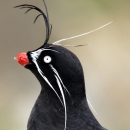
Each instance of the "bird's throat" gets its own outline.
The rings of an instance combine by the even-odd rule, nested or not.
[[[29,119],[28,126],[28,130],[33,130],[30,128],[35,127],[37,128],[36,130],[40,130],[42,129],[37,129],[40,127],[41,128],[49,130],[51,129],[56,130],[60,130],[64,129],[64,121],[65,119],[64,108],[63,106],[57,97],[58,96],[52,95],[43,91],[42,90],[33,108]],[[82,122],[85,126],[85,121],[88,126],[90,118],[95,122],[98,123],[92,114],[89,108],[87,103],[86,98],[82,99],[79,104],[74,100],[68,100],[69,98],[66,100],[67,110],[67,127],[71,129],[75,128],[75,126],[76,125],[83,126],[81,124]],[[81,128],[83,130],[87,130],[82,128]],[[88,118],[88,122],[87,124],[87,120]],[[49,97],[51,96],[52,98]],[[71,124],[76,124],[74,125]]]

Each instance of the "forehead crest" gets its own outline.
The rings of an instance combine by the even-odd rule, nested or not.
[[[32,57],[33,60],[39,59],[38,58],[43,51],[50,51],[54,52],[59,53],[59,52],[53,49],[41,48],[35,51],[30,52],[30,56]]]
[[[39,49],[35,51],[32,51],[30,54],[33,59],[38,59],[39,56],[43,50],[44,49]]]

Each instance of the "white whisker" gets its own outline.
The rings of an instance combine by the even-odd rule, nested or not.
[[[48,84],[50,86],[57,96],[62,104],[63,106],[63,103],[60,97],[54,88],[45,76],[39,67],[39,66],[36,60],[38,59],[34,56],[33,55],[32,53],[33,60],[32,60],[36,66],[37,69],[39,73]]]
[[[66,45],[57,43],[56,45],[68,47],[80,47],[88,45],[91,45],[89,44],[85,44],[73,45]]]
[[[56,75],[60,81],[65,90],[67,91],[70,96],[70,94],[68,90],[65,86],[58,73],[54,67],[50,64],[50,66],[53,71]]]
[[[66,105],[65,96],[60,82],[57,76],[55,75],[54,75],[56,79],[58,85],[61,93],[64,105],[65,113],[65,126],[64,130],[66,130],[67,118],[67,114]]]
[[[77,47],[89,45],[90,44],[80,44],[78,45],[64,45],[62,46],[69,47]]]
[[[87,100],[89,105],[96,114],[99,115],[97,113],[91,104],[87,98]]]
[[[36,61],[41,53],[42,51],[46,51],[47,50],[59,53],[58,51],[52,49],[48,49],[42,48],[37,50],[33,52],[31,52],[31,54],[32,58]]]
[[[61,53],[57,51],[52,49],[46,49],[44,48],[42,49],[43,51],[48,50],[53,51],[59,53]]]
[[[62,39],[57,41],[51,44],[54,44],[52,45],[56,44],[57,45],[61,42],[65,41],[76,38],[89,34],[94,32],[112,23],[113,21],[110,22],[98,28],[88,32],[78,35],[71,37]]]

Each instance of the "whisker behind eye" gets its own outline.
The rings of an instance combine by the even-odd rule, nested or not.
[[[58,73],[54,67],[52,67],[54,66],[50,64],[50,66],[53,71],[56,75],[60,82],[64,88],[68,93],[70,96],[71,96],[68,90],[65,86]]]
[[[87,101],[89,105],[96,114],[99,115],[97,113],[87,98]]]
[[[69,40],[83,36],[94,32],[112,23],[113,21],[110,22],[100,27],[88,32],[78,35],[67,38],[61,39],[53,43],[51,43],[55,45],[60,43],[61,42]]]
[[[39,67],[38,63],[37,62],[35,57],[33,55],[32,58],[33,56],[33,61],[36,66],[37,69],[39,73],[47,83],[52,89],[55,93],[59,99],[63,106],[63,101],[61,99],[59,95],[51,84],[45,76]]]
[[[66,45],[57,43],[56,45],[67,47],[80,47],[89,45],[91,44],[85,44],[73,45]]]
[[[43,48],[44,49],[40,49],[44,51],[46,50],[53,51],[59,53],[61,52],[56,51],[56,50]]]
[[[60,82],[57,76],[55,75],[54,75],[56,79],[58,85],[61,93],[64,105],[65,113],[65,126],[64,130],[66,130],[67,118],[67,110],[66,105],[65,96]]]

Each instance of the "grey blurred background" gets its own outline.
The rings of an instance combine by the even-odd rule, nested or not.
[[[114,1],[103,0],[46,0],[50,17],[50,21],[53,26],[52,34],[50,39],[50,43],[60,39],[76,35],[92,30],[105,24],[111,21],[115,21],[112,24],[96,32],[79,38],[64,42],[61,44],[90,44],[87,46],[77,48],[75,47],[69,47],[68,49],[72,50],[79,58],[83,66],[85,74],[87,96],[89,100],[98,114],[96,117],[102,125],[110,130],[130,130],[130,0],[112,0]],[[21,66],[12,58],[18,53],[35,49],[42,45],[45,37],[45,29],[43,19],[41,16],[34,25],[33,21],[39,12],[33,10],[24,16],[25,9],[21,10],[12,8],[15,6],[22,4],[32,4],[37,6],[44,10],[43,2],[40,0],[1,0],[0,3],[0,130],[26,130],[27,121],[31,110],[40,91],[40,85],[32,73]]]

